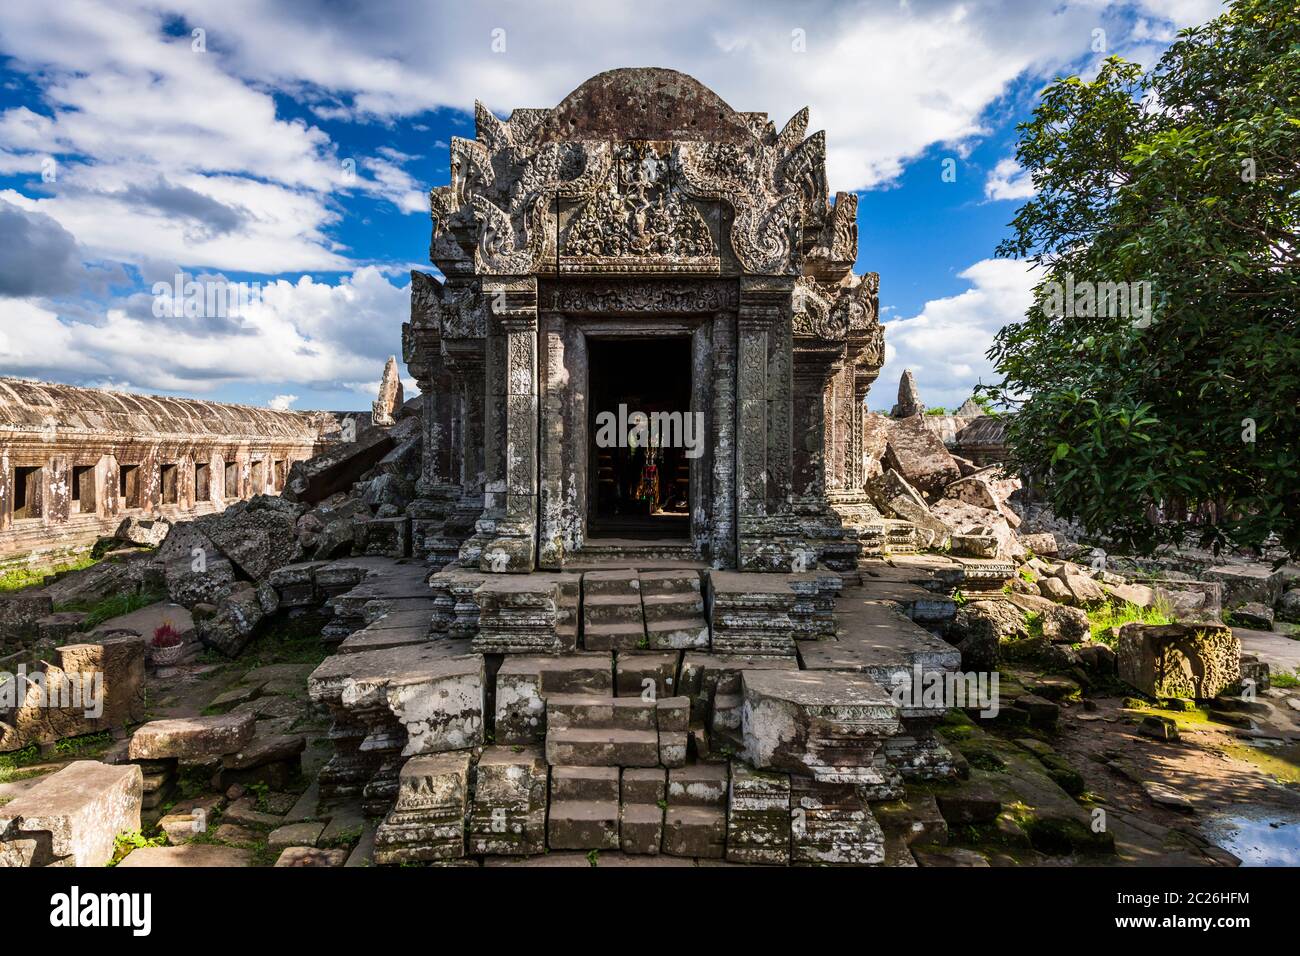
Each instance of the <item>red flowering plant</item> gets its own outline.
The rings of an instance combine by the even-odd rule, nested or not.
[[[155,630],[151,642],[152,647],[161,649],[179,646],[182,642],[181,636],[170,622],[165,622]]]

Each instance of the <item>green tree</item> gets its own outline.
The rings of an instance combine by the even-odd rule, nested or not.
[[[988,394],[1017,412],[1007,423],[1016,465],[1038,475],[1056,512],[1139,552],[1192,537],[1205,546],[1260,546],[1274,532],[1292,555],[1300,554],[1300,330],[1297,326],[1300,274],[1300,14],[1293,0],[1238,0],[1227,12],[1204,26],[1183,32],[1150,73],[1118,58],[1108,59],[1094,80],[1059,78],[1044,91],[1031,121],[1021,124],[1017,157],[1032,176],[1037,194],[1018,211],[998,254],[1029,259],[1040,271],[1035,303],[1023,322],[1002,329],[989,353],[1003,378]],[[1126,315],[1123,295],[1090,309],[1087,290],[1111,289],[1130,294]],[[1183,520],[1187,510],[1209,505],[1210,522]],[[1167,523],[1151,520],[1149,510],[1163,504]],[[1062,308],[1068,282],[1076,297]]]

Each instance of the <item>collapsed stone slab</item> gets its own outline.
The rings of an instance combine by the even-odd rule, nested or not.
[[[911,484],[932,498],[940,497],[945,486],[961,478],[960,471],[940,438],[926,426],[922,416],[914,415],[894,422],[891,427],[882,465],[896,471]]]
[[[147,723],[137,729],[130,741],[128,753],[131,760],[162,760],[166,759],[201,760],[236,753],[252,741],[255,730],[255,719],[251,713],[230,713],[221,715],[158,720]]]
[[[14,751],[35,743],[46,743],[105,730],[121,730],[145,717],[145,641],[132,633],[105,637],[98,643],[71,644],[57,649],[59,663],[39,670],[40,685],[13,679],[0,688],[0,752]],[[22,699],[7,700],[9,692]],[[35,679],[35,673],[23,679]]]
[[[396,795],[399,772],[405,757],[477,746],[484,740],[485,662],[480,654],[447,656],[438,642],[340,655],[327,658],[307,680],[311,701],[326,707],[334,718],[330,734],[336,752],[320,773],[321,795],[330,799],[361,794],[369,812],[384,812]]]
[[[898,709],[887,693],[869,677],[828,672],[778,671],[745,671],[742,677],[744,692],[743,731],[747,759],[758,769],[782,770],[809,775],[819,782],[847,783],[891,793],[897,789],[896,776],[888,766],[884,752],[884,741],[902,730]]]

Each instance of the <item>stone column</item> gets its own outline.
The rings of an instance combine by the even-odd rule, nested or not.
[[[840,514],[832,506],[828,483],[837,466],[834,457],[842,443],[834,433],[838,378],[844,367],[845,350],[842,343],[811,341],[795,351],[795,413],[797,445],[793,506],[800,530],[800,537],[813,554],[805,553],[805,559],[814,557],[817,564],[839,571],[852,570],[856,565],[861,547],[854,532],[845,530]],[[811,564],[802,569],[811,571]]]
[[[733,568],[737,566],[736,544],[737,460],[736,426],[738,418],[736,397],[737,355],[736,315],[720,312],[712,318],[713,389],[711,410],[712,414],[710,437],[712,450],[711,526],[710,555],[712,565],[717,568]]]
[[[463,338],[459,339],[444,339],[442,344],[446,365],[454,380],[452,480],[459,484],[459,497],[449,509],[445,526],[446,533],[454,538],[469,537],[459,549],[459,556],[468,563],[477,563],[482,539],[471,534],[484,508],[484,467],[483,463],[485,382],[484,378],[485,342],[483,338]]]
[[[791,321],[794,280],[786,277],[742,277],[737,327],[737,450],[736,459],[738,567],[756,570],[789,570],[793,559],[795,529],[790,518],[790,499],[793,470],[792,441],[794,369],[791,363]]]
[[[41,514],[43,523],[47,525],[64,523],[69,519],[71,512],[71,470],[67,456],[58,455],[51,458],[46,465]]]
[[[502,459],[500,470],[503,475],[503,517],[496,522],[495,535],[481,550],[480,569],[495,572],[530,572],[536,567],[538,483],[538,419],[539,413],[537,293],[535,276],[485,279],[483,289],[491,314],[500,321],[502,336],[501,374],[492,379],[503,387],[504,410]]]
[[[13,519],[12,515],[14,495],[14,474],[8,447],[0,448],[0,531],[7,531],[11,529]]]

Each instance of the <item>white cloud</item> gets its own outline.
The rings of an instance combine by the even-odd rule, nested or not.
[[[1178,28],[1194,26],[1216,17],[1226,10],[1226,0],[1139,0],[1138,6],[1143,10],[1162,19],[1170,21]]]
[[[347,194],[364,192],[413,215],[427,211],[426,184],[416,178],[446,164],[446,142],[429,143],[417,157],[384,145],[365,156],[339,146],[321,127],[284,115],[276,96],[295,99],[319,119],[391,122],[433,109],[469,110],[475,97],[497,110],[553,106],[588,76],[618,66],[654,64],[690,72],[739,110],[764,110],[778,126],[805,104],[811,108],[811,128],[827,130],[831,188],[880,187],[935,145],[962,156],[984,132],[989,110],[1020,78],[1043,79],[1091,54],[1092,30],[1104,22],[1116,53],[1138,41],[1145,52],[1166,29],[1217,13],[1215,0],[916,0],[894,4],[821,0],[797,6],[775,0],[658,5],[581,0],[559,5],[410,4],[387,0],[352,5],[313,0],[66,0],[0,6],[0,56],[41,90],[40,102],[0,112],[0,174],[38,173],[47,158],[56,158],[58,178],[30,196],[11,188],[0,197],[86,262],[134,264],[147,283],[185,268],[262,275],[318,271],[351,272],[332,285],[304,279],[270,283],[261,302],[231,320],[159,324],[144,294],[114,301],[92,314],[33,298],[8,300],[0,336],[0,371],[204,393],[228,383],[277,383],[263,395],[375,380],[407,310],[405,292],[377,268],[358,268],[340,238]],[[1005,304],[991,298],[999,268],[980,262],[963,274],[986,300],[972,326],[952,325],[958,343],[978,338]],[[889,323],[900,354],[959,302],[958,297],[931,301],[919,316]],[[947,341],[936,354],[917,353],[937,379],[968,379],[986,367],[978,347],[943,364]],[[1026,187],[1001,163],[986,186],[992,199]],[[188,32],[205,29],[208,52],[193,52]],[[1159,24],[1125,31],[1135,11]],[[504,29],[505,51],[492,52],[493,29]],[[792,44],[793,31],[803,31],[805,53]],[[458,113],[463,136],[473,125]]]
[[[0,331],[0,373],[83,380],[128,381],[138,388],[203,394],[229,384],[270,382],[314,388],[341,388],[340,383],[373,378],[376,384],[409,309],[409,285],[393,286],[376,267],[365,267],[331,285],[304,276],[296,282],[280,280],[262,285],[260,299],[233,316],[217,319],[155,318],[150,294],[141,293],[113,303],[97,321],[77,321],[58,314],[52,307],[26,299],[6,303],[6,321]]]
[[[20,106],[0,113],[0,170],[34,169],[47,154],[60,160],[49,198],[28,200],[30,208],[50,216],[77,238],[90,255],[125,260],[152,258],[208,267],[274,273],[305,270],[345,270],[352,265],[325,233],[339,218],[334,204],[341,193],[355,191],[388,199],[405,212],[423,211],[423,191],[393,158],[359,157],[356,178],[346,177],[337,145],[319,128],[280,116],[271,92],[230,71],[216,50],[234,38],[209,35],[209,53],[193,52],[189,36],[168,36],[162,31],[176,5],[74,1],[54,4],[7,4],[0,15],[0,52],[13,58],[18,68],[38,77],[49,116]],[[206,219],[232,223],[223,233],[212,235]],[[257,20],[253,16],[238,27],[247,33]]]
[[[796,6],[771,0],[743,4],[708,2],[672,6],[580,0],[560,6],[536,4],[443,6],[376,2],[356,7],[314,2],[178,0],[172,5],[223,42],[223,56],[233,72],[257,82],[281,86],[307,85],[322,96],[316,115],[391,118],[437,108],[469,109],[476,97],[496,111],[553,105],[590,75],[615,67],[652,64],[684,70],[711,87],[738,110],[766,110],[778,125],[807,104],[814,129],[827,129],[831,188],[867,188],[894,179],[907,161],[939,142],[960,150],[982,132],[981,115],[1023,73],[1045,77],[1087,52],[1092,29],[1107,11],[1090,0],[1047,5],[1039,0],[922,0],[898,4],[817,2]],[[493,52],[493,30],[504,31],[505,50]],[[792,40],[795,30],[804,32],[803,53]]]
[[[904,369],[912,369],[923,400],[929,406],[957,407],[969,396],[976,383],[998,381],[991,362],[985,356],[999,328],[1022,319],[1031,302],[1034,282],[1027,262],[1003,259],[986,259],[972,265],[958,275],[972,287],[953,296],[928,301],[917,315],[885,322],[886,361],[868,402],[871,409],[886,410],[894,404],[897,385]]]
[[[997,163],[987,177],[984,190],[986,198],[992,200],[1013,200],[1029,198],[1035,194],[1035,189],[1028,171],[1022,169],[1014,158],[1004,158]]]
[[[298,399],[298,395],[286,394],[279,394],[271,398],[268,402],[268,407],[274,410],[281,411],[288,411]]]

